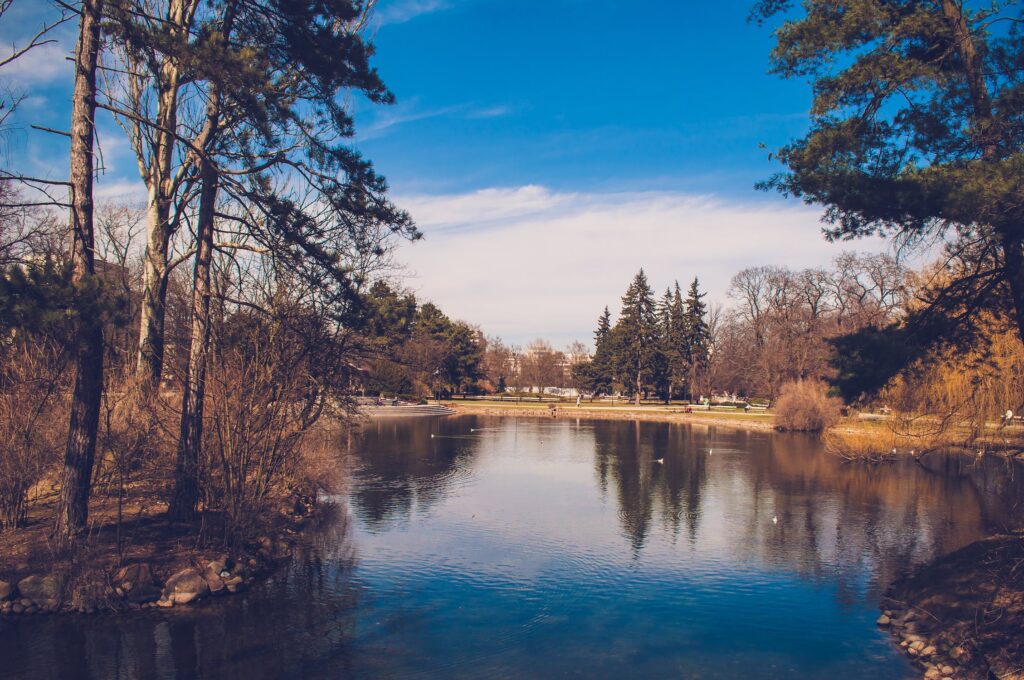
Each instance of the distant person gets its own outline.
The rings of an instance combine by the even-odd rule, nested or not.
[[[1007,424],[1011,423],[1014,417],[1014,414],[1012,410],[1009,409],[1005,412],[1004,416],[1004,420],[1005,420]]]
[[[576,402],[576,406],[578,409],[581,405],[581,396],[579,393],[577,396]]]

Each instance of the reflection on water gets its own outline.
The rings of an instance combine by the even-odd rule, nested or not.
[[[39,619],[0,623],[2,677],[119,678],[545,677],[569,675],[588,677],[906,677],[910,670],[873,624],[880,590],[906,569],[1020,521],[1021,473],[1003,462],[934,456],[921,465],[908,461],[882,467],[847,466],[824,454],[812,438],[662,424],[464,417],[441,420],[381,421],[370,424],[349,455],[350,488],[311,545],[262,588],[188,612],[174,611],[119,617]]]

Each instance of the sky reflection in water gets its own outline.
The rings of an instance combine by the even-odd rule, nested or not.
[[[96,618],[40,619],[0,625],[0,655],[15,677],[93,678],[584,677],[908,677],[909,668],[874,625],[879,594],[899,573],[1014,521],[1007,514],[1024,492],[999,461],[977,465],[962,459],[934,457],[923,467],[908,462],[873,468],[845,465],[824,454],[812,438],[649,423],[462,417],[438,420],[374,421],[351,447],[351,487],[313,544],[262,588],[193,611]]]

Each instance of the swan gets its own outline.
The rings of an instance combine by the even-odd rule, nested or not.
[[[778,519],[777,516],[773,516],[772,520],[773,524],[777,524],[778,523]]]

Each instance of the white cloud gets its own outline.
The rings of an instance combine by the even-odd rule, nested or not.
[[[507,116],[512,113],[512,109],[507,106],[499,105],[486,108],[474,110],[467,114],[467,118],[474,119],[478,119],[495,118]]]
[[[365,141],[385,136],[396,128],[409,123],[441,117],[458,117],[470,120],[493,118],[509,115],[513,111],[510,107],[499,105],[482,108],[467,104],[460,104],[429,108],[421,108],[418,102],[414,100],[385,108],[373,108],[373,115],[367,124],[359,128],[358,141]]]
[[[71,63],[66,58],[68,54],[66,49],[57,43],[50,43],[32,49],[3,68],[0,74],[4,82],[20,87],[37,86],[49,83],[61,78],[66,78],[70,79],[73,73]]]
[[[697,275],[712,301],[724,301],[731,275],[748,265],[779,264],[796,268],[825,265],[843,249],[882,250],[885,244],[878,240],[842,245],[828,244],[821,235],[820,212],[799,204],[772,202],[728,202],[717,197],[665,192],[598,193],[559,193],[537,186],[495,188],[462,194],[405,196],[397,200],[417,221],[426,239],[402,248],[398,256],[410,266],[411,284],[422,297],[436,301],[450,315],[481,325],[485,332],[519,344],[543,336],[562,346],[576,338],[589,342],[597,317],[606,304],[616,313],[622,293],[637,270],[643,267],[658,294],[677,279],[684,288]]]
[[[452,4],[446,0],[396,0],[379,9],[377,13],[378,22],[382,25],[404,23],[421,15],[431,13],[449,8]]]

